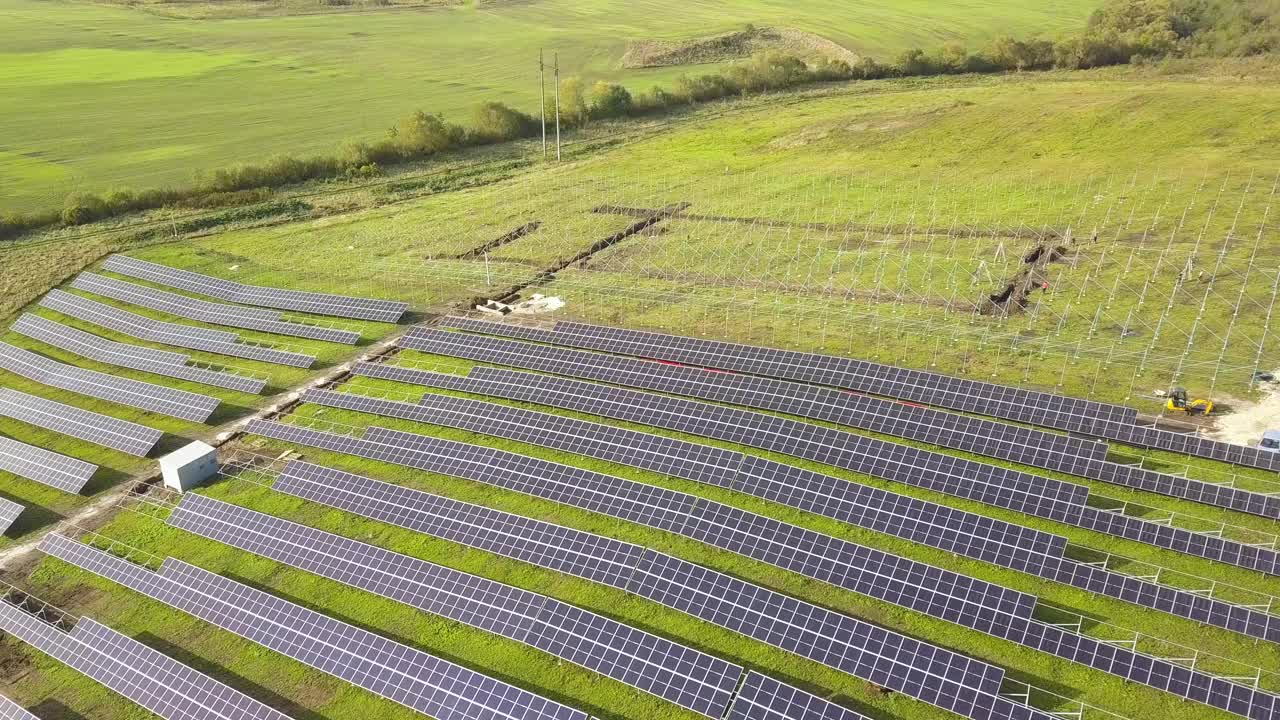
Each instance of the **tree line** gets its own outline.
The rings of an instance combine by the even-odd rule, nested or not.
[[[816,83],[950,74],[1093,68],[1177,57],[1225,57],[1271,53],[1280,49],[1280,0],[1110,0],[1091,16],[1082,32],[1058,39],[1002,37],[976,52],[954,43],[930,51],[912,49],[887,62],[865,57],[853,63],[829,60],[812,63],[783,53],[765,53],[713,73],[680,77],[671,88],[659,86],[634,94],[622,85],[600,81],[588,86],[581,78],[569,77],[561,81],[561,120],[566,128],[584,127],[590,122],[660,113],[677,107],[792,88]],[[217,208],[262,201],[272,193],[270,189],[309,180],[370,178],[380,176],[386,166],[427,158],[451,150],[532,137],[541,130],[539,118],[499,102],[478,104],[466,125],[450,122],[440,115],[419,111],[398,120],[379,141],[345,143],[333,154],[305,157],[278,155],[259,163],[244,163],[197,174],[193,182],[186,187],[142,190],[120,189],[100,194],[77,192],[67,196],[61,209],[0,215],[0,239],[38,228],[78,225],[130,212],[164,207]]]

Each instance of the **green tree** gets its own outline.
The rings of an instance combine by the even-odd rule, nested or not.
[[[599,81],[592,87],[591,98],[591,117],[596,118],[605,118],[620,117],[629,113],[632,109],[633,101],[631,94],[620,85]]]

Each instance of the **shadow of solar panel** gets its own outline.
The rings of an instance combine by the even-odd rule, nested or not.
[[[219,407],[220,399],[116,376],[57,362],[31,352],[0,341],[0,368],[4,369],[42,384],[100,399],[196,422],[204,422]]]
[[[723,392],[667,377],[659,364],[628,358],[617,358],[586,352],[427,329],[416,329],[401,340],[401,346],[422,351],[624,385],[631,385],[661,392],[694,396],[717,402],[729,399]],[[760,430],[775,427],[804,428],[807,432],[841,440],[842,445],[869,456],[892,456],[906,452],[919,466],[924,459],[934,460],[936,464],[946,463],[967,477],[1025,492],[1075,503],[1083,503],[1089,491],[1086,487],[975,462],[826,428],[822,428],[781,418],[766,417],[756,413],[743,416],[752,419]],[[685,421],[696,428],[697,420],[691,417]]]
[[[904,693],[945,707],[973,711],[975,718],[987,718],[994,699],[986,694],[998,689],[1003,676],[1002,670],[790,598],[685,563],[690,568],[730,581],[746,600],[739,606],[722,598],[717,587],[707,598],[722,612],[721,626],[871,681],[874,668],[917,667],[922,681],[901,683]],[[414,506],[436,503],[437,497],[294,460],[285,470],[276,487],[295,469],[325,478],[323,483],[287,483],[285,492],[373,519],[433,535],[434,514]],[[563,568],[563,558],[583,555],[585,533],[471,505],[471,515],[484,515],[486,526],[507,534],[504,541],[494,542],[491,536],[472,541],[471,534],[453,535],[452,540],[544,567],[595,579]],[[620,589],[651,588],[650,577],[639,576],[641,557],[654,554],[638,546],[602,539],[612,561],[624,558],[620,571],[601,583],[621,578]],[[698,599],[690,603],[675,589],[649,598],[700,618]],[[364,498],[389,495],[400,496],[404,501],[377,506]],[[599,546],[585,551],[598,558],[604,557]],[[523,530],[533,524],[542,530],[534,536]],[[664,580],[662,587],[671,590],[673,584]],[[961,693],[962,688],[973,688],[975,693]]]
[[[21,514],[24,510],[24,506],[18,503],[0,497],[0,534],[5,533]]]
[[[88,618],[80,618],[70,635],[13,606],[0,603],[0,628],[143,707],[168,720],[226,720],[230,719],[289,720],[286,716],[236,691]]]
[[[105,270],[191,292],[238,303],[318,314],[393,323],[398,321],[407,308],[407,303],[394,301],[336,295],[248,285],[173,268],[117,254],[110,256],[103,266]]]
[[[41,306],[78,319],[93,323],[128,336],[162,344],[204,351],[212,353],[297,367],[310,368],[316,358],[304,354],[241,343],[236,333],[158,321],[59,290],[53,290],[40,302]]]
[[[540,341],[685,363],[733,371],[841,387],[922,402],[938,406],[1076,431],[1087,421],[1136,419],[1137,410],[1057,395],[838,357],[568,322],[559,322],[550,334],[541,335]],[[440,322],[443,326],[491,334],[522,333],[507,324],[448,317]]]
[[[45,429],[138,456],[146,456],[163,435],[162,431],[4,388],[0,388],[0,415],[24,422]]]
[[[0,720],[40,720],[38,718],[7,697],[0,696]]]
[[[0,437],[0,469],[31,480],[73,493],[78,493],[99,468],[95,465],[4,437]]]
[[[87,358],[114,365],[224,388],[258,394],[267,381],[186,365],[190,357],[177,353],[110,341],[27,312],[11,327],[15,332]]]
[[[98,275],[84,271],[73,281],[72,287],[121,301],[182,317],[212,324],[249,329],[270,333],[353,345],[359,341],[359,333],[350,331],[280,320],[281,314],[277,311],[214,303]]]
[[[168,524],[383,596],[530,645],[713,718],[721,718],[741,674],[741,668],[610,620],[539,595],[198,495],[187,495],[170,517]]]
[[[585,714],[367,631],[362,630],[173,558],[166,559],[158,572],[152,572],[105,553],[60,536],[47,535],[39,547],[47,553],[122,584],[170,606],[402,705],[440,720],[473,720],[500,715],[521,720],[588,720]]]
[[[476,366],[469,377],[435,381],[420,374],[414,377],[425,384],[443,382],[442,387],[494,395],[605,415],[770,450],[1009,509],[1188,554],[1273,574],[1280,568],[1280,556],[1275,551],[1077,504],[1006,489],[982,482],[982,478],[956,473],[957,464],[945,455],[926,459],[925,465],[913,465],[905,459],[921,457],[912,450],[894,456],[858,454],[857,447],[845,445],[848,434],[749,411],[549,376]]]
[[[642,547],[534,520],[499,512],[300,461],[292,461],[273,485],[279,491],[424,533],[611,586],[624,588]]]

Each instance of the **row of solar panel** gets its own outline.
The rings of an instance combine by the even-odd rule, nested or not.
[[[188,365],[190,357],[179,353],[116,342],[61,324],[40,316],[27,313],[21,316],[11,329],[25,336],[89,359],[117,366],[228,389],[257,394],[265,387],[265,379],[250,377]]]
[[[182,290],[241,304],[318,314],[393,323],[397,322],[407,308],[407,304],[402,302],[326,294],[248,285],[169,267],[118,254],[109,257],[103,266],[105,270]]]
[[[474,400],[429,394],[417,405],[354,396],[313,389],[303,397],[306,401],[448,426],[585,455],[747,493],[863,527],[971,557],[1250,636],[1280,642],[1280,618],[1255,609],[1233,605],[1195,593],[1162,586],[1063,558],[1066,538],[932,504],[744,454],[610,426]],[[464,378],[441,376],[441,386],[466,390]]]
[[[0,720],[40,720],[38,718],[7,697],[0,696]]]
[[[554,599],[198,495],[188,494],[168,518],[169,525],[245,550],[531,646],[717,720],[722,717],[744,671],[740,667]]]
[[[0,437],[0,469],[71,493],[79,493],[98,469],[96,465],[56,453],[5,437]]]
[[[65,291],[53,289],[41,300],[40,306],[86,322],[92,323],[127,336],[161,344],[300,368],[310,368],[316,359],[310,355],[240,342],[239,336],[232,332],[166,322],[139,315]]]
[[[161,717],[172,720],[290,720],[287,716],[139,642],[86,617],[79,619],[69,633],[15,606],[0,601],[0,628],[45,654],[73,668]],[[0,710],[0,717],[25,717],[21,714],[6,715]]]
[[[557,323],[554,332],[459,318],[447,318],[442,324],[471,331],[514,336],[539,341],[788,379],[855,390],[1074,432],[1131,444],[1266,469],[1280,470],[1280,454],[1201,437],[1136,425],[1137,410],[1122,407],[843,358],[577,323]]]
[[[825,611],[660,553],[542,523],[315,466],[293,462],[275,485],[278,490],[378,519],[618,587],[830,665],[890,688],[888,681],[909,687],[908,694],[927,690],[930,702],[949,697],[926,679],[920,686],[888,668],[882,676],[875,673],[878,661],[841,644],[848,637]],[[1026,619],[1011,616],[992,632],[996,636],[1227,711],[1258,719],[1271,717],[1278,699],[1267,693],[1092,638]],[[904,647],[936,664],[938,651],[886,640],[885,630],[868,628],[875,656]],[[295,464],[309,469],[313,479],[300,483],[293,470]],[[305,430],[283,426],[294,441],[307,440]],[[784,620],[791,628],[778,628],[777,621]],[[967,686],[971,692],[987,686]],[[934,672],[947,679],[952,674]]]
[[[507,452],[371,426],[362,439],[323,434],[310,436],[311,442],[325,442],[328,449],[477,481],[671,532],[839,587],[986,632],[1003,614],[1030,618],[1037,598],[1030,595],[863,546],[695,496]],[[358,410],[384,401],[330,392],[324,404]]]
[[[0,342],[0,368],[45,385],[120,404],[196,422],[204,422],[219,407],[220,399],[99,372],[57,362],[30,351]]]
[[[585,411],[775,451],[1006,508],[1113,535],[1272,574],[1280,574],[1280,555],[1273,551],[1168,525],[1162,525],[1084,505],[1087,488],[823,427],[741,409],[631,391],[560,378],[476,367],[471,376],[481,380],[499,378],[520,386],[503,390],[511,398]],[[438,331],[415,331],[401,339],[401,346],[439,354],[556,371],[555,364],[526,358],[519,343]],[[392,379],[411,381],[415,371],[401,368]],[[508,343],[496,353],[488,351],[494,343]],[[502,394],[488,389],[486,394]]]
[[[484,350],[494,362],[570,376],[773,411],[851,426],[1067,473],[1272,518],[1280,518],[1280,498],[1139,468],[1107,462],[1104,444],[838,391],[764,377],[710,372],[698,368],[680,367],[632,358],[464,335],[457,339],[439,331],[415,330],[409,343],[436,344],[466,344]]]
[[[522,337],[538,341],[671,361],[839,387],[916,401],[953,409],[1084,433],[1097,420],[1134,420],[1137,414],[1133,409],[1069,397],[839,357],[667,335],[656,333],[568,322],[557,323],[554,330],[536,330],[512,325],[449,317],[442,324],[460,329]],[[900,392],[882,392],[887,388],[898,388]]]
[[[274,483],[277,491],[644,596],[673,608],[852,675],[972,718],[1044,717],[1029,709],[996,696],[1003,680],[1003,670],[724,575],[627,543],[394,485],[300,461],[291,462]],[[288,436],[302,429],[276,423],[255,423],[260,429]],[[704,583],[683,583],[696,574]],[[670,568],[670,573],[659,572],[658,566]]]
[[[52,533],[39,545],[43,551],[376,694],[440,720],[472,720],[498,716],[515,720],[586,720],[586,714],[230,580],[169,557],[155,573],[107,553]],[[90,662],[58,653],[58,631],[11,607],[17,615],[13,623],[2,610],[4,631],[28,632],[27,641],[169,720],[239,719],[288,720],[285,716],[96,623],[84,632],[84,642],[103,645]],[[728,711],[727,720],[864,720],[857,714],[752,671],[737,692]],[[727,690],[732,694],[741,670],[721,661],[735,681]],[[678,662],[672,672],[687,672],[689,665]],[[130,676],[141,668],[144,678]],[[592,661],[584,655],[575,661]]]
[[[1188,672],[1179,664],[1116,648],[1112,644],[1032,620],[1015,598],[968,578],[957,578],[952,586],[929,574],[913,575],[910,567],[899,576],[894,565],[881,566],[885,576],[900,580],[882,590],[861,584],[841,586],[875,597],[1163,690],[1234,712],[1243,701],[1246,717],[1267,717],[1279,698],[1199,672]],[[354,455],[467,478],[529,493],[659,528],[670,522],[661,503],[627,507],[613,499],[586,492],[582,488],[601,488],[597,478],[584,471],[573,471],[574,480],[558,493],[548,484],[541,488],[523,476],[542,477],[542,462],[517,456],[513,468],[494,463],[482,469],[466,467],[469,460],[501,457],[501,453],[486,448],[466,459],[461,444],[371,426],[361,439],[257,420],[250,425],[249,432]],[[791,534],[794,529],[772,521],[733,533],[707,522],[689,532],[688,536],[809,576],[832,582],[829,566],[862,567],[863,559],[855,554],[834,557],[813,553],[814,541],[798,542]],[[953,594],[943,599],[929,591],[938,587]],[[971,588],[990,601],[980,604],[967,590]],[[630,592],[644,594],[649,585],[628,588]],[[441,455],[433,457],[430,446],[438,446]],[[793,559],[807,549],[811,558]],[[955,602],[962,597],[969,598],[970,606]],[[746,517],[746,513],[731,511],[735,516]]]
[[[115,279],[83,271],[70,285],[74,288],[135,305],[167,313],[175,316],[218,325],[248,329],[282,335],[346,344],[354,344],[359,341],[359,333],[351,331],[293,322],[282,321],[280,311],[214,303]]]
[[[54,432],[141,457],[146,456],[161,438],[163,431],[23,393],[7,388],[0,388],[0,416],[7,417]]]

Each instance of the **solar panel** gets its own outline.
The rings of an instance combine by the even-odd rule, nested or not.
[[[173,268],[118,254],[109,257],[102,267],[106,270],[187,291],[238,303],[325,315],[392,323],[397,322],[407,308],[407,303],[394,301],[336,295],[248,285]]]
[[[24,506],[18,503],[0,497],[0,534],[7,532],[9,528],[17,519],[24,510]]]
[[[563,375],[571,375],[622,384],[623,364],[652,365],[644,361],[621,358],[618,363],[609,362],[607,357],[578,351],[434,330],[418,329],[400,339],[401,346],[417,350]],[[1036,495],[1082,504],[1089,493],[1085,486],[1061,482],[1017,471],[930,452],[893,443],[827,429],[834,436],[844,437],[844,446],[857,445],[860,453],[890,456],[905,454],[919,459],[917,465],[927,458],[946,458],[945,462],[956,467],[958,476],[1023,492],[1034,491]],[[660,380],[646,389],[680,393],[682,388],[673,383]],[[788,419],[771,417],[769,422],[788,423]],[[645,374],[642,368],[633,375],[637,378]],[[632,382],[630,374],[626,382]]]
[[[9,417],[48,430],[137,456],[146,456],[163,435],[162,431],[5,388],[0,388],[0,416]]]
[[[41,540],[41,551],[129,587],[150,597],[357,686],[439,720],[477,720],[502,717],[524,720],[587,720],[586,714],[414,649],[177,560],[167,558],[157,574],[109,554],[53,533]]]
[[[1000,669],[747,583],[734,580],[735,587],[754,596],[736,618],[729,607],[718,619],[721,626],[867,680],[877,681],[911,696],[977,718],[986,718],[1004,676]],[[588,543],[582,541],[586,533],[451,500],[441,509],[441,497],[295,461],[291,462],[275,485],[277,490],[370,518],[593,580],[563,559],[580,557]],[[611,559],[625,558],[625,564],[601,582],[634,592],[648,586],[638,575],[643,558],[653,554],[639,546],[608,540]],[[659,593],[649,599],[701,618],[703,614],[677,597]],[[456,518],[471,518],[476,529],[458,533]],[[299,468],[317,480],[300,480],[294,469]],[[448,535],[436,534],[432,529],[443,525],[451,531]],[[885,668],[895,671],[883,677]]]
[[[166,720],[289,720],[286,716],[236,691],[88,618],[81,618],[69,634],[9,604],[0,603],[0,628],[53,658],[73,668]]]
[[[521,642],[600,673],[717,720],[722,717],[742,672],[742,668],[614,621],[533,593],[198,495],[188,494],[168,519],[171,525],[389,598]]]
[[[294,367],[309,368],[316,358],[304,354],[240,342],[237,333],[155,320],[57,289],[51,291],[40,301],[40,306],[136,338],[162,344]]]
[[[1137,411],[1129,408],[933,373],[894,367],[854,359],[583,324],[558,322],[554,331],[540,331],[539,341],[693,364],[708,367],[840,387],[921,402],[944,407],[1079,432],[1097,420],[1135,420]],[[512,329],[511,325],[447,317],[441,325],[478,332],[517,335],[525,331]]]
[[[292,461],[273,484],[276,490],[428,534],[614,587],[624,587],[642,548],[589,533],[573,530],[375,481],[356,475],[300,461]],[[281,439],[312,437],[309,431],[275,423],[254,425],[249,431]],[[412,508],[412,513],[406,514],[405,508]]]
[[[682,493],[494,449],[372,427],[361,441],[349,437],[343,452],[469,479],[676,533],[822,581],[980,630],[996,620],[982,608],[1029,617],[1035,605],[1035,597],[883,552]],[[324,399],[328,405],[354,408],[389,402],[338,393],[308,392],[306,400]]]
[[[98,466],[5,437],[0,437],[0,469],[31,480],[73,493],[79,493],[97,470]]]
[[[736,699],[726,720],[866,720],[864,716],[758,673],[750,672]]]
[[[57,362],[21,348],[0,342],[0,368],[45,385],[112,402],[196,422],[204,422],[218,407],[220,399],[120,377]]]
[[[892,445],[887,450],[864,438],[841,431],[745,410],[544,375],[477,366],[468,377],[449,382],[452,388],[597,414],[769,450],[1025,513],[1151,545],[1272,574],[1280,570],[1280,557],[1276,551],[1078,504],[1048,498],[1017,488],[1005,488],[962,470],[965,460]],[[431,373],[398,367],[392,379],[432,383]]]
[[[281,314],[277,311],[214,303],[86,272],[83,272],[72,283],[72,287],[173,315],[212,324],[249,329],[270,333],[352,345],[359,341],[360,334],[352,331],[281,320]]]
[[[114,342],[27,312],[11,327],[14,331],[31,338],[96,361],[170,377],[256,394],[260,393],[266,384],[265,380],[187,365],[189,356],[173,352]]]
[[[1280,498],[1105,461],[1106,445],[1097,443],[827,389],[766,378],[667,365],[648,361],[485,338],[421,330],[402,341],[405,346],[423,350],[438,343],[458,351],[457,345],[481,345],[488,353],[488,361],[547,372],[796,415],[902,437],[1181,498],[1280,519]]]
[[[440,325],[472,331],[695,364],[702,366],[764,374],[847,388],[1084,433],[1126,443],[1273,470],[1280,470],[1280,454],[1205,438],[1136,425],[1137,410],[1123,407],[848,359],[576,323],[558,323],[553,331],[458,318],[445,318]]]
[[[0,696],[0,720],[39,720],[36,716],[32,714],[7,697]]]

